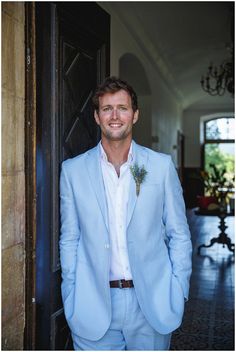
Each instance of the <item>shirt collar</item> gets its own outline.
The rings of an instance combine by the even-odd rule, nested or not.
[[[101,159],[107,162],[108,162],[108,159],[105,151],[102,145],[101,140],[99,143],[100,151],[100,153]],[[133,160],[134,156],[133,155],[133,142],[132,140],[128,154],[127,162],[130,164]]]

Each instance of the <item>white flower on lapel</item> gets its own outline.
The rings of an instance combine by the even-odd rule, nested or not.
[[[147,176],[147,172],[144,167],[145,166],[139,167],[137,163],[134,164],[134,165],[130,167],[130,169],[136,184],[136,195],[138,196],[140,192],[140,186],[145,180],[146,174]]]

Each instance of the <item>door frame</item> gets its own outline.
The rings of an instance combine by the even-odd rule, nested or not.
[[[35,256],[36,246],[36,163],[36,49],[35,42],[36,38],[35,27],[35,2],[26,2],[25,6],[25,66],[25,148],[25,223],[26,227],[25,234],[25,319],[24,344],[24,350],[35,350],[36,316],[35,290],[36,278],[36,260]]]

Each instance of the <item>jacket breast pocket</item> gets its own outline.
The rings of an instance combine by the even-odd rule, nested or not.
[[[147,183],[140,186],[140,193],[138,197],[137,198],[136,208],[137,214],[140,214],[141,218],[142,219],[146,221],[147,220],[151,223],[155,218],[155,221],[159,221],[158,218],[160,219],[162,215],[163,207],[163,191],[161,185],[156,183]]]
[[[163,192],[163,189],[161,184],[159,183],[144,183],[143,185],[141,184],[140,196],[141,195],[141,193],[145,200],[149,201],[161,200]]]

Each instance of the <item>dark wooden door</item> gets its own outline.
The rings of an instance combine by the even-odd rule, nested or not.
[[[37,96],[37,150],[36,154],[37,196],[36,273],[36,349],[45,350],[60,350],[72,348],[68,329],[63,312],[60,286],[61,282],[60,263],[58,246],[60,229],[59,204],[59,183],[60,165],[63,160],[81,153],[96,145],[100,137],[100,132],[95,123],[91,103],[91,99],[95,86],[109,74],[109,56],[110,16],[95,3],[89,2],[63,2],[59,3],[45,2],[36,2],[36,72],[37,84],[36,88]]]
[[[185,182],[184,181],[184,148],[185,138],[183,134],[178,129],[177,134],[177,156],[178,172],[181,183]]]

